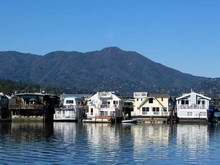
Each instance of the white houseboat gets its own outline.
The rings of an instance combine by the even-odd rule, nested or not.
[[[61,105],[60,107],[55,109],[54,120],[55,121],[77,121],[82,119],[83,118],[84,110],[84,106],[83,98],[76,95],[70,95],[72,94],[64,95],[66,94],[62,95],[61,96]]]
[[[112,122],[115,118],[115,120],[123,118],[122,117],[122,102],[120,98],[113,93],[115,92],[97,92],[96,94],[89,98],[87,103],[88,107],[88,112],[86,113],[87,117],[87,119],[83,121],[85,122]]]
[[[146,92],[134,92],[134,110],[131,114],[132,117],[145,118],[167,118],[169,115],[169,96],[164,94],[149,94]]]
[[[206,120],[208,119],[208,115],[209,105],[211,98],[205,96],[201,94],[191,91],[190,93],[184,94],[176,99],[177,103],[177,116],[180,121],[195,121]]]

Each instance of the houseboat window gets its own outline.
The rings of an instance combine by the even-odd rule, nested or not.
[[[149,107],[143,107],[142,109],[142,113],[145,114],[147,114],[149,111]]]
[[[163,101],[163,97],[162,96],[161,101]]]
[[[153,98],[149,98],[149,103],[153,103]]]
[[[206,112],[202,112],[201,111],[200,116],[206,116],[208,114]]]
[[[114,116],[115,114],[115,112],[111,111],[110,114],[110,116]]]
[[[109,104],[110,104],[110,101],[106,102]]]
[[[202,101],[198,100],[197,104],[200,104],[201,102]]]
[[[204,99],[202,102],[203,106],[205,103]]]
[[[153,112],[159,111],[161,109],[158,107],[153,107]]]
[[[90,111],[91,111],[91,115],[93,115],[93,108],[91,108]]]
[[[189,100],[186,100],[186,104],[188,105],[189,104]]]
[[[66,100],[66,104],[73,104],[74,101],[72,100]]]
[[[185,103],[185,101],[183,100],[181,100],[181,104],[184,105]]]
[[[192,116],[192,112],[187,112],[187,116]]]
[[[142,110],[144,112],[149,112],[149,107],[143,107]]]
[[[118,104],[118,101],[113,101],[113,104]]]
[[[102,116],[108,116],[108,112],[106,111],[101,111],[100,114]]]
[[[139,101],[138,97],[136,100]]]

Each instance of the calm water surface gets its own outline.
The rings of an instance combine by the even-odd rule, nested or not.
[[[53,123],[49,124],[35,123],[11,123],[13,124],[0,123],[0,164],[155,164],[165,164],[169,165],[174,164],[220,164],[220,125],[179,125],[170,127],[166,125],[122,125],[112,126],[108,124],[86,124],[64,123]]]

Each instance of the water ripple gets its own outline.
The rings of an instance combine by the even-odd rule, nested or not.
[[[107,124],[86,124],[64,123],[49,123],[45,124],[41,123],[0,123],[0,164],[170,164],[220,164],[220,129],[219,125],[177,125],[171,127],[167,125],[136,125],[124,126],[120,125],[114,126]]]

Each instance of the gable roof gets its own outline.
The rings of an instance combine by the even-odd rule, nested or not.
[[[196,95],[203,98],[207,100],[211,100],[212,99],[208,97],[198,93],[194,92],[189,92],[191,93],[184,94],[181,96],[175,99],[178,100],[183,99],[184,98],[189,97],[193,94],[197,94]]]

